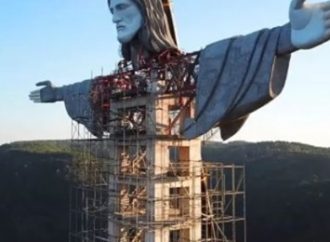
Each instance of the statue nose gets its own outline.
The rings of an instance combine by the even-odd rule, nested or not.
[[[121,21],[121,18],[119,14],[115,13],[113,13],[112,17],[112,21],[113,23],[117,23]]]

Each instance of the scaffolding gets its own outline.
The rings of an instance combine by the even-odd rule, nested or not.
[[[245,166],[201,161],[202,138],[187,140],[180,136],[180,130],[185,119],[195,115],[194,94],[196,63],[196,53],[176,60],[172,63],[167,61],[165,66],[148,68],[143,71],[133,72],[125,63],[116,75],[98,80],[103,89],[102,94],[107,93],[106,98],[100,98],[103,110],[102,125],[105,136],[101,139],[92,139],[89,134],[74,124],[72,130],[73,148],[80,150],[73,164],[73,168],[76,185],[72,188],[70,207],[70,242],[100,242],[104,241],[121,242],[246,242],[245,207]],[[109,87],[111,91],[105,92],[104,87]],[[135,87],[132,83],[139,83]]]

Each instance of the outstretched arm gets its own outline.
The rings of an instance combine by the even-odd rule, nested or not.
[[[305,3],[305,0],[292,0],[289,11],[290,23],[282,27],[281,34],[277,51],[277,55],[282,55],[289,54],[299,49],[309,49],[319,45],[329,40],[330,38],[330,1],[323,2],[319,3],[309,4]]]
[[[93,85],[93,80],[86,80],[84,81],[65,86],[59,87],[54,87],[50,81],[45,81],[37,83],[36,85],[43,88],[36,90],[32,91],[29,96],[32,101],[38,103],[52,103],[58,101],[64,101],[65,106],[68,114],[71,118],[79,123],[83,124],[92,134],[98,137],[102,136],[103,129],[101,125],[99,125],[98,116],[96,112],[97,110],[92,107],[93,105],[90,98],[91,93]]]

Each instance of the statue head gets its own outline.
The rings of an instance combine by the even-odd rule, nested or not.
[[[142,28],[144,19],[138,6],[133,1],[129,0],[110,0],[109,3],[109,8],[112,15],[112,21],[116,26],[117,34],[117,38],[120,43],[125,44],[131,41],[138,31]]]
[[[168,20],[161,0],[108,0],[108,5],[110,10],[113,15],[113,21],[116,25],[117,31],[117,39],[122,45],[122,55],[127,60],[135,59],[132,52],[132,47],[137,46],[143,49],[143,51],[150,54],[157,53],[170,48],[177,48],[169,27]]]

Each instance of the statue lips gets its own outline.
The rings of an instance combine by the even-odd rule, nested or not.
[[[116,27],[117,31],[123,31],[125,28],[125,26],[121,25],[120,25]]]

